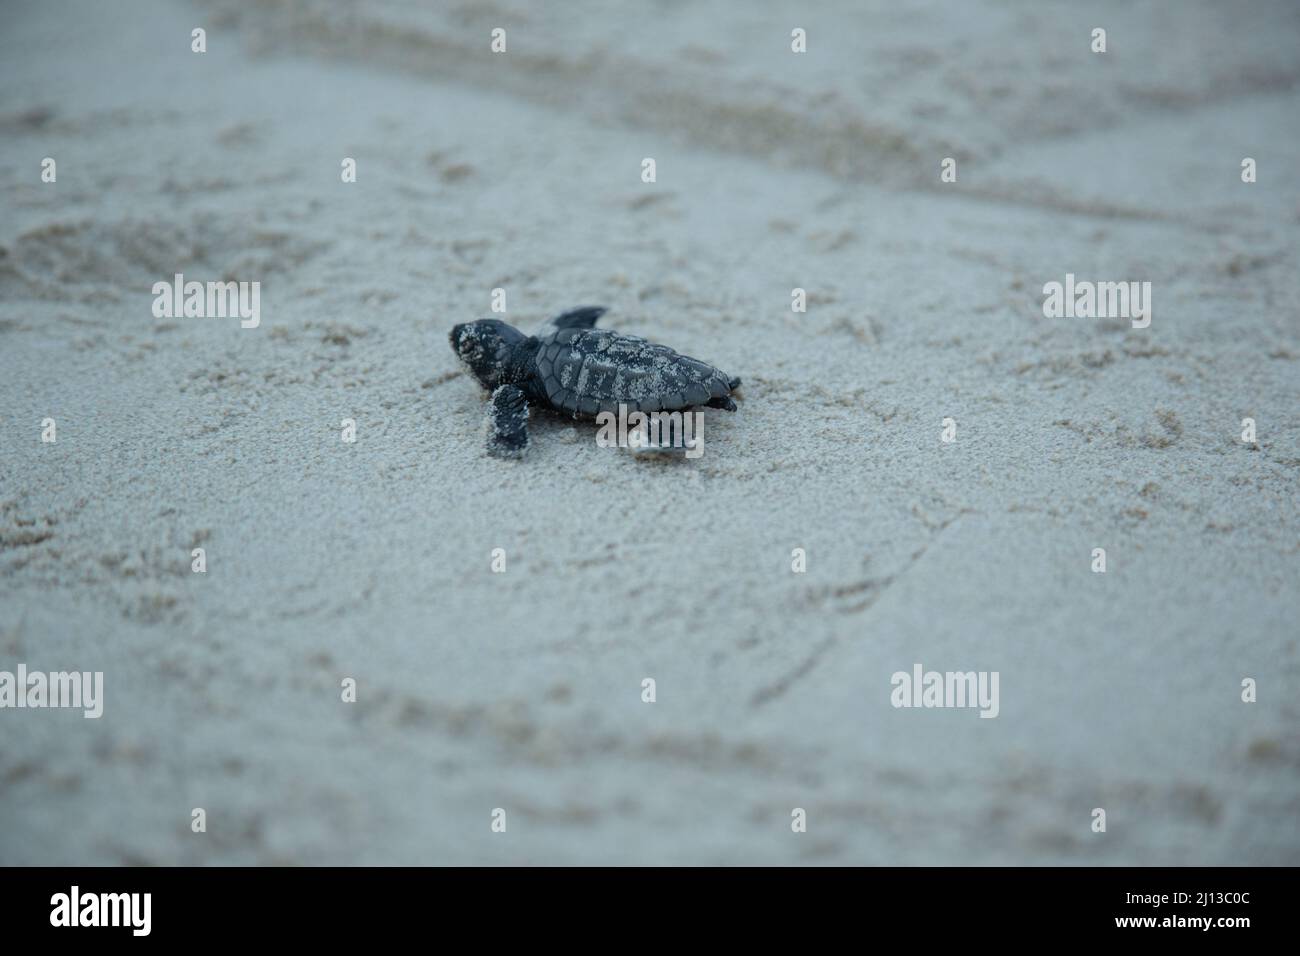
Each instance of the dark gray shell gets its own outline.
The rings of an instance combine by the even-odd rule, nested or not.
[[[647,340],[602,329],[564,328],[540,338],[541,345],[534,359],[539,385],[552,407],[575,417],[593,417],[600,411],[616,412],[622,402],[629,412],[674,411],[730,395],[729,376],[713,366]]]

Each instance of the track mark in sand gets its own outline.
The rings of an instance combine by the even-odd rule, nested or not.
[[[572,712],[575,691],[559,684],[546,693],[544,702],[514,697],[474,702],[439,700],[395,690],[386,691],[372,710],[355,714],[358,728],[371,728],[375,725],[426,738],[432,733],[450,741],[480,748],[490,743],[504,759],[542,765],[548,768],[591,768],[593,761],[631,761],[640,765],[666,765],[709,772],[724,770],[789,778],[803,772],[810,755],[770,744],[760,739],[727,737],[711,732],[663,732],[624,735]]]
[[[53,538],[53,532],[45,529],[37,530],[0,531],[0,550],[11,549],[36,545]]]
[[[676,199],[676,194],[668,191],[661,192],[643,193],[624,200],[623,204],[630,210],[637,211],[648,208],[654,205],[671,202]]]
[[[421,384],[421,389],[432,389],[463,376],[463,370],[455,369],[441,374],[427,380]]]
[[[1173,214],[1153,208],[1064,195],[1039,183],[995,181],[978,188],[967,189],[959,197],[976,202],[1089,218],[1147,223],[1162,223],[1201,229],[1211,227],[1194,216]],[[944,187],[927,181],[913,184],[911,188],[916,192],[938,195],[944,193]]]
[[[911,570],[945,530],[964,514],[969,513],[967,509],[963,509],[950,518],[937,525],[926,523],[932,532],[929,538],[918,550],[913,553],[903,568],[891,575],[837,588],[831,592],[832,596],[847,597],[864,593],[866,598],[844,609],[844,613],[856,614],[870,609],[887,589]],[[840,643],[838,637],[832,636],[824,639],[802,660],[792,669],[772,683],[758,689],[750,699],[751,708],[760,707],[783,695],[796,683],[813,670],[832,649]]]
[[[792,685],[805,676],[819,663],[821,659],[837,642],[836,638],[828,637],[818,644],[810,654],[792,670],[773,683],[759,689],[751,698],[750,707],[759,707],[784,694]]]

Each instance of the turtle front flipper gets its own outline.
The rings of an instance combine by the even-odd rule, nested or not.
[[[573,328],[593,328],[598,320],[607,310],[605,307],[585,306],[571,309],[559,314],[548,320],[546,324],[554,329]]]
[[[500,385],[493,393],[489,411],[487,449],[489,455],[502,458],[521,458],[530,443],[527,429],[528,415],[528,405],[524,392],[515,385]]]

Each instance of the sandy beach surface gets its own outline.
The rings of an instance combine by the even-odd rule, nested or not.
[[[1300,422],[1300,12],[1294,4],[897,2],[635,4],[214,2],[77,2],[7,7],[0,52],[0,669],[103,671],[104,716],[57,710],[0,710],[0,864],[76,864],[1293,864],[1300,863]],[[483,454],[485,397],[447,347],[452,324],[488,315],[495,288],[522,329],[575,304],[608,304],[607,326],[669,344],[745,379],[737,413],[708,411],[701,459],[649,461],[596,445],[594,427],[534,413],[530,454],[514,463]],[[1066,277],[1152,282],[1152,321],[1044,317],[1042,288]],[[891,674],[924,668],[1000,674],[999,714],[891,706]],[[260,282],[260,319],[154,317],[152,285],[174,276]],[[1107,53],[1088,49],[1095,26],[1108,29]],[[790,52],[794,27],[807,30],[808,53]],[[1258,161],[1258,182],[1242,183],[1242,158]],[[957,160],[957,182],[939,181],[944,157]]]

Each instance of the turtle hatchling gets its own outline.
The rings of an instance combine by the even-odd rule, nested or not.
[[[528,406],[547,408],[573,419],[594,419],[601,411],[618,414],[620,403],[629,412],[671,412],[699,406],[736,411],[731,395],[741,381],[713,366],[642,338],[595,327],[597,321],[607,310],[602,307],[578,307],[555,316],[530,336],[502,321],[489,318],[453,326],[449,340],[456,355],[491,396],[487,452],[498,457],[521,457],[528,447]]]

